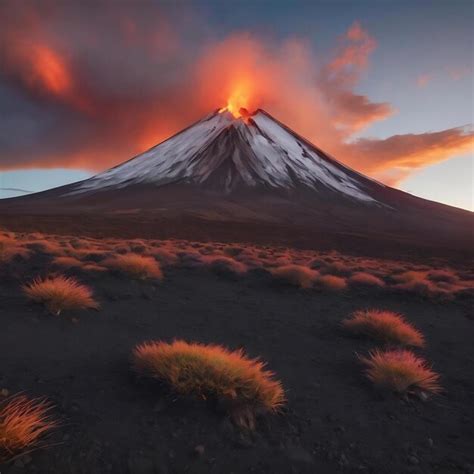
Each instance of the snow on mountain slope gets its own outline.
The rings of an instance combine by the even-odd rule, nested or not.
[[[321,193],[330,190],[353,200],[377,204],[376,199],[370,195],[368,181],[373,185],[383,187],[336,162],[263,111],[258,109],[252,116],[236,118],[228,111],[217,111],[151,149],[124,163],[97,175],[81,183],[66,194],[73,195],[113,188],[120,189],[131,185],[148,184],[159,186],[171,183],[188,183],[210,188],[228,194],[242,187],[262,187],[266,189],[291,189],[302,187]]]

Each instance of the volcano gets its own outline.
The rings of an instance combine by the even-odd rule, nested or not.
[[[184,223],[196,220],[209,226],[235,222],[233,229],[247,227],[255,232],[267,225],[285,226],[300,234],[309,229],[309,235],[328,233],[357,237],[374,237],[378,239],[444,242],[449,246],[467,243],[471,238],[472,213],[419,198],[384,185],[361,174],[339,162],[260,108],[253,113],[241,108],[238,113],[223,109],[217,110],[180,132],[132,159],[83,181],[39,193],[0,201],[1,214],[33,215],[134,216],[178,221]]]

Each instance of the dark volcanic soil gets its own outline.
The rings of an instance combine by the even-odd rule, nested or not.
[[[465,302],[436,303],[408,295],[402,297],[372,290],[366,292],[320,293],[276,286],[258,271],[244,279],[229,279],[204,270],[166,269],[163,283],[135,282],[108,274],[82,278],[93,288],[103,308],[98,312],[80,312],[59,317],[48,316],[40,307],[27,303],[16,281],[0,277],[1,356],[0,387],[15,393],[22,390],[33,396],[48,396],[56,405],[55,412],[62,425],[48,439],[49,446],[0,467],[1,473],[84,474],[218,473],[332,473],[337,472],[398,473],[472,473],[474,466],[472,443],[474,438],[472,321]],[[251,436],[239,432],[227,418],[202,402],[177,400],[158,387],[136,380],[129,367],[129,356],[134,345],[148,339],[170,340],[174,338],[222,344],[231,348],[244,347],[250,356],[261,356],[282,381],[289,401],[282,414],[259,422],[258,430]],[[424,402],[380,394],[363,377],[355,352],[365,354],[374,344],[345,336],[339,329],[339,322],[355,309],[373,307],[400,311],[426,335],[428,346],[422,353],[442,376],[443,394]]]

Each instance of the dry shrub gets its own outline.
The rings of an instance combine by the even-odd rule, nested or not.
[[[349,279],[349,283],[358,286],[367,286],[384,287],[386,283],[381,279],[371,274],[363,272],[359,272],[352,275]]]
[[[344,328],[356,335],[362,335],[387,344],[398,344],[408,346],[423,347],[425,343],[423,335],[404,319],[402,315],[390,311],[376,310],[365,310],[363,311],[357,311],[352,314],[350,318],[346,319],[342,322]]]
[[[82,266],[82,270],[88,272],[102,272],[107,271],[107,268],[104,267],[96,263],[86,263]]]
[[[58,256],[54,258],[53,257],[52,264],[54,265],[62,267],[77,268],[83,267],[83,263],[81,261],[74,257],[66,256]]]
[[[153,278],[156,279],[162,279],[163,275],[160,267],[157,261],[153,257],[149,257],[136,254],[127,254],[123,255],[119,255],[107,259],[100,264],[134,278],[139,279]]]
[[[178,259],[177,255],[170,250],[169,250],[165,248],[153,248],[150,253],[152,255],[159,261],[162,265],[167,266],[175,265],[178,261]]]
[[[63,255],[63,250],[60,245],[56,242],[52,240],[48,240],[36,240],[25,242],[24,246],[30,250],[31,250],[52,255]]]
[[[145,253],[148,249],[148,247],[145,242],[141,241],[132,241],[129,243],[131,251],[134,253],[141,254]]]
[[[351,268],[343,262],[341,261],[333,261],[335,262],[327,263],[322,266],[320,271],[325,274],[327,274],[339,276],[347,276],[350,274]]]
[[[74,257],[84,261],[89,261],[93,262],[98,263],[105,259],[107,256],[107,252],[98,249],[94,247],[89,248],[85,248],[69,250],[68,254]]]
[[[246,273],[247,269],[246,265],[229,257],[221,256],[203,256],[201,259],[202,263],[207,266],[213,271],[218,274],[241,274]]]
[[[207,345],[176,340],[172,344],[160,341],[143,343],[135,348],[133,354],[133,367],[140,374],[163,382],[179,395],[190,395],[198,398],[215,400],[228,410],[236,423],[243,427],[254,428],[256,415],[276,411],[285,403],[284,393],[281,383],[274,379],[274,373],[264,369],[265,363],[257,359],[246,358],[242,350],[232,351],[217,345]]]
[[[280,281],[293,286],[297,286],[303,288],[309,288],[312,286],[315,279],[318,275],[316,271],[309,268],[305,266],[299,265],[290,264],[271,269],[271,273],[276,280]]]
[[[188,252],[179,251],[177,254],[180,260],[179,266],[183,268],[194,268],[198,267],[202,264],[202,260],[203,256],[199,252],[192,250],[186,251]]]
[[[30,255],[30,251],[19,244],[15,239],[8,236],[0,236],[0,263],[8,263],[18,258],[26,258]]]
[[[316,280],[319,286],[324,287],[322,288],[335,291],[340,290],[344,290],[347,286],[346,280],[344,278],[332,275],[320,275]]]
[[[31,283],[23,287],[24,292],[28,298],[36,302],[44,304],[51,313],[58,315],[64,310],[87,309],[91,308],[95,309],[99,307],[98,303],[94,300],[90,289],[86,286],[79,283],[73,278],[61,276],[56,276],[43,279],[36,279]]]
[[[392,288],[398,291],[408,292],[420,295],[421,296],[430,298],[439,297],[447,299],[451,299],[453,296],[453,292],[451,289],[447,289],[435,283],[425,279],[423,280],[414,280],[394,285]]]
[[[293,263],[292,259],[288,256],[284,255],[286,256],[280,256],[273,260],[273,262],[272,266],[277,267],[283,267],[292,265]]]
[[[368,357],[360,357],[360,359],[366,367],[366,375],[376,386],[394,391],[398,393],[414,392],[433,393],[438,393],[441,389],[439,382],[439,375],[430,368],[425,360],[417,356],[410,351],[400,349],[382,352],[378,350],[371,352]]]
[[[36,445],[40,438],[56,426],[56,422],[52,420],[49,414],[53,406],[44,399],[29,399],[23,395],[18,395],[7,400],[0,405],[0,460],[7,459],[26,448]]]
[[[407,271],[400,274],[393,275],[393,279],[398,282],[403,283],[407,283],[424,282],[426,278],[426,272],[419,271],[415,271],[411,270],[412,271]]]
[[[459,277],[453,272],[449,270],[431,270],[433,271],[429,271],[427,276],[429,280],[439,283],[439,282],[450,283],[456,283],[459,281]]]
[[[224,253],[230,256],[235,257],[239,255],[245,250],[247,250],[242,247],[238,246],[228,246],[223,249]]]

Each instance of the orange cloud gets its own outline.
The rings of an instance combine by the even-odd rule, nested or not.
[[[418,75],[416,82],[418,86],[418,87],[422,88],[426,86],[432,80],[432,76],[428,74],[423,74],[419,76]]]
[[[339,80],[351,83],[357,79],[359,72],[367,67],[369,57],[376,47],[376,40],[362,27],[359,22],[355,22],[340,39],[340,44],[337,53],[327,67],[328,71],[335,76],[339,76]]]
[[[414,171],[422,167],[440,162],[452,156],[457,156],[474,152],[474,132],[463,127],[459,127],[441,131],[416,134],[396,135],[383,140],[373,139],[360,139],[341,150],[341,154],[345,155],[345,161],[352,166],[380,179],[389,185],[396,185]]]

